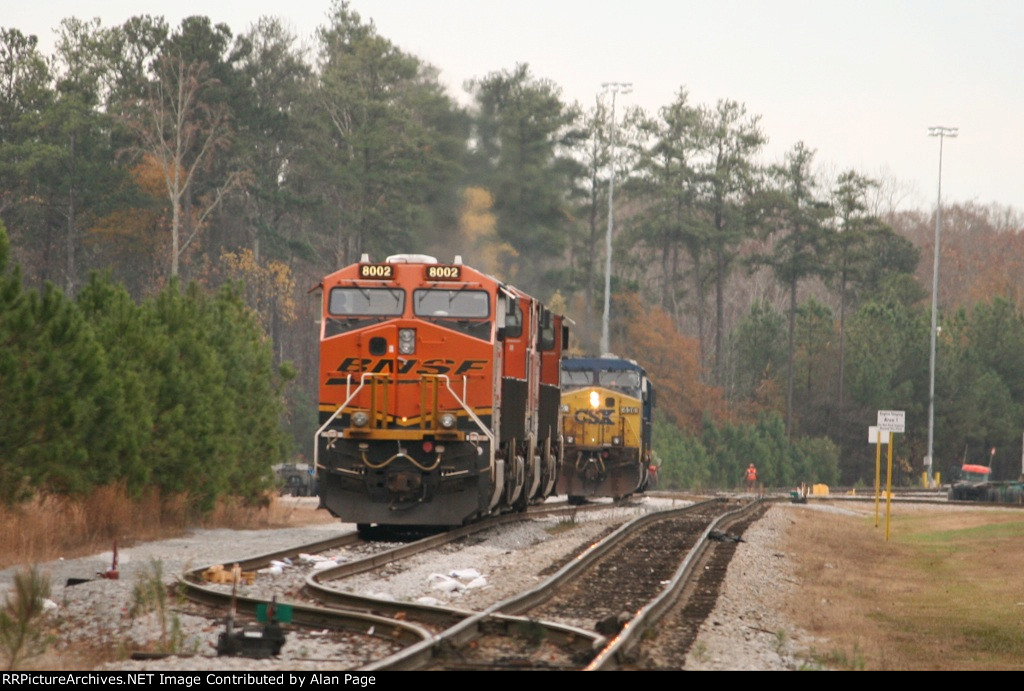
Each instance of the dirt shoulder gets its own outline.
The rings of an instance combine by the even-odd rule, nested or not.
[[[1024,553],[1019,549],[1024,532],[1024,512],[994,507],[893,504],[886,537],[885,506],[881,506],[877,528],[874,502],[829,501],[802,506],[788,512],[792,522],[785,537],[786,556],[795,560],[793,574],[799,585],[785,596],[786,616],[821,642],[807,654],[823,666],[835,669],[890,670],[1015,670],[1024,668],[1021,647],[1024,636],[1021,614],[1024,598],[1020,576],[1024,569]]]

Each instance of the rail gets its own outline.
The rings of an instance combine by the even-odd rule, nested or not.
[[[591,657],[599,643],[610,643],[600,634],[569,625],[544,622],[528,617],[525,613],[552,598],[559,587],[572,580],[616,548],[622,537],[638,531],[652,523],[671,519],[726,501],[718,497],[710,500],[680,508],[653,512],[639,517],[622,526],[587,549],[544,581],[525,591],[493,604],[481,611],[475,612],[430,639],[425,639],[402,651],[361,668],[366,671],[422,670],[444,649],[460,645],[478,636],[489,622],[498,622],[497,626],[506,626],[508,622],[528,622],[543,626],[546,633],[561,642],[571,643]]]
[[[681,563],[671,579],[662,592],[639,611],[617,636],[613,637],[583,671],[618,670],[627,661],[628,653],[643,639],[645,632],[652,628],[677,601],[706,551],[711,547],[708,538],[711,532],[749,513],[763,502],[757,500],[717,517],[708,524],[700,538]]]

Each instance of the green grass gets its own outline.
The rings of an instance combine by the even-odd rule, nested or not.
[[[913,534],[907,540],[924,544],[932,543],[946,546],[960,541],[995,540],[1002,540],[1016,538],[1024,538],[1024,522],[1010,522],[976,526],[961,529],[949,530],[931,531]],[[912,530],[915,527],[911,524],[907,526]]]
[[[851,653],[836,649],[825,651],[811,651],[812,663],[807,667],[801,669],[812,670],[818,670],[822,668],[831,669],[862,671],[866,669],[866,662],[864,654],[856,645]]]
[[[946,660],[941,664],[941,669],[1024,669],[1024,608],[1021,603],[1024,593],[1020,586],[1019,573],[1024,561],[1016,556],[1024,537],[1024,521],[1012,520],[953,528],[935,529],[928,519],[901,520],[895,540],[909,549],[911,558],[907,563],[913,573],[905,591],[883,615],[896,636],[900,654],[912,659],[930,644],[945,649]]]
[[[819,517],[801,523],[794,540],[819,547],[804,561],[805,601],[821,605],[805,607],[804,626],[831,642],[815,650],[809,658],[830,669],[979,671],[986,670],[1024,670],[1024,513],[989,507],[953,511],[943,508],[916,507],[912,510],[893,509],[890,536],[886,541],[884,508],[876,529],[873,512],[865,518]]]

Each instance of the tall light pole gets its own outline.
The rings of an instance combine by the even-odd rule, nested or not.
[[[608,219],[606,239],[606,256],[602,332],[600,348],[602,354],[608,353],[610,349],[609,337],[610,309],[610,293],[612,254],[612,239],[613,225],[615,162],[615,134],[616,130],[615,109],[616,93],[627,94],[631,92],[632,83],[615,82],[607,82],[602,84],[605,93],[611,93],[610,162]]]
[[[936,344],[937,330],[937,300],[941,226],[941,190],[943,142],[946,137],[954,138],[958,136],[958,128],[941,126],[928,127],[929,136],[938,137],[940,141],[937,203],[934,248],[930,342],[928,442],[926,462],[929,487],[934,484],[933,463],[935,383]]]

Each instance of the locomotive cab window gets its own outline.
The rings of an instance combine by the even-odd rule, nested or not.
[[[402,316],[405,304],[405,293],[402,289],[381,288],[336,287],[330,290],[327,318],[324,325],[324,337],[328,338],[364,327],[369,323],[379,322],[394,317]]]
[[[552,316],[551,312],[543,308],[541,318],[541,327],[539,333],[539,349],[543,351],[552,351],[555,347],[555,333]]]
[[[508,338],[518,338],[522,336],[523,324],[523,316],[522,309],[519,304],[518,300],[510,300],[512,307],[507,313],[505,319],[505,336]]]
[[[329,315],[345,317],[400,316],[404,310],[405,292],[399,289],[378,288],[337,287],[331,290],[328,308]]]
[[[490,296],[486,291],[450,289],[417,289],[413,295],[413,312],[417,317],[483,340],[489,340],[491,336],[490,307]]]
[[[561,370],[561,385],[563,388],[568,387],[580,387],[592,385],[592,373],[587,370]]]
[[[641,380],[639,372],[631,370],[607,370],[599,373],[599,383],[604,386],[622,391],[636,397],[640,397],[640,392]]]

